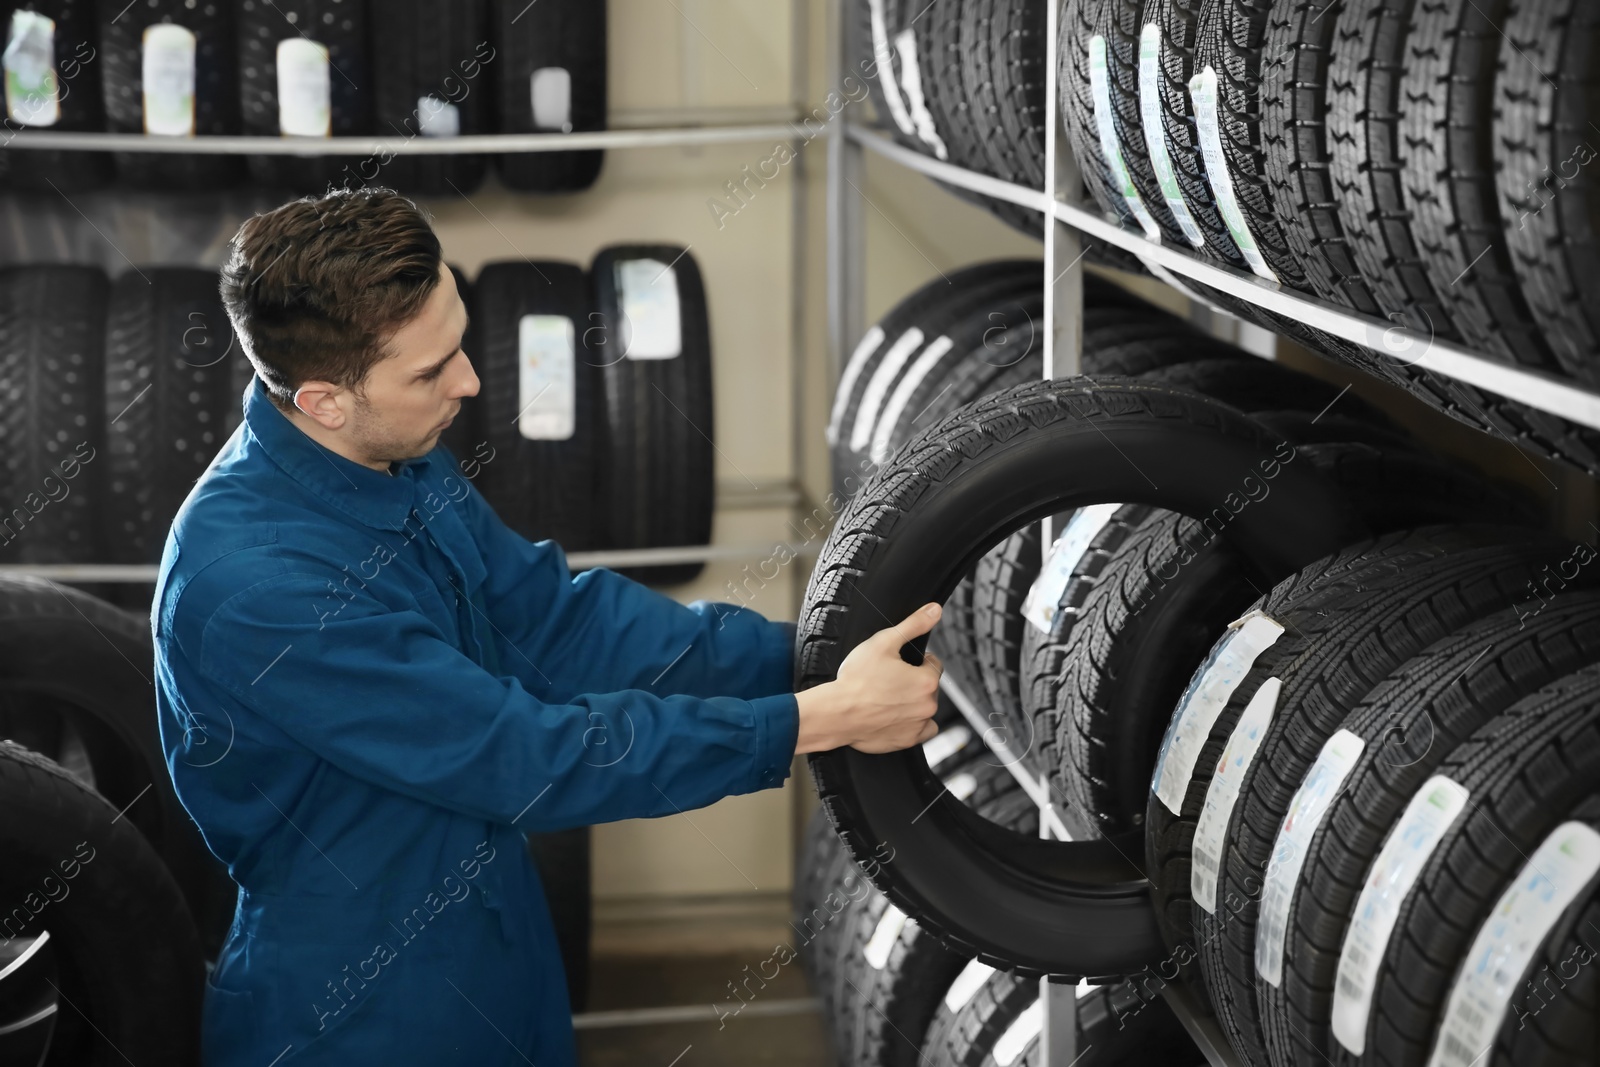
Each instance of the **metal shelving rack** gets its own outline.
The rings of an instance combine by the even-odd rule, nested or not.
[[[1032,189],[924,156],[863,123],[835,120],[829,132],[827,281],[829,352],[833,381],[857,339],[864,333],[864,155],[866,151],[940,181],[1041,212],[1044,219],[1044,366],[1047,379],[1079,373],[1082,341],[1082,234],[1087,234],[1134,254],[1157,276],[1200,305],[1227,316],[1183,283],[1191,280],[1344,340],[1600,430],[1600,395],[1554,377],[1495,361],[1476,353],[1266,282],[1254,275],[1214,265],[1109,221],[1082,198],[1083,185],[1058,113],[1058,1],[1047,0],[1045,189]],[[1074,987],[1043,980],[1040,994],[1045,1000],[1042,1062],[1049,1067],[1069,1067],[1077,1059]],[[1191,992],[1175,983],[1165,986],[1166,999],[1213,1067],[1236,1067],[1240,1063],[1215,1020],[1196,1012]],[[1044,780],[1030,777],[1017,754],[1003,744],[990,745],[1040,809],[1041,836],[1065,839],[1065,832]],[[836,0],[830,7],[830,84],[840,85],[849,60],[844,29],[847,5],[861,0]],[[946,679],[944,691],[980,736],[993,731],[971,698]],[[1043,544],[1053,540],[1047,522]]]
[[[126,151],[164,154],[357,155],[385,152],[395,155],[429,155],[682,147],[787,141],[796,158],[792,168],[791,235],[794,277],[803,285],[806,224],[806,174],[801,151],[810,136],[796,130],[806,95],[806,19],[808,3],[796,0],[791,59],[794,105],[788,108],[752,107],[653,110],[637,114],[645,123],[629,125],[625,114],[622,123],[596,132],[464,135],[450,138],[372,136],[306,137],[237,136],[163,137],[138,134],[12,130],[0,142],[0,149]],[[773,490],[717,489],[718,509],[780,505],[795,509],[806,500],[801,484],[804,450],[804,365],[801,327],[803,310],[797,307],[791,323],[792,481]],[[778,550],[776,543],[728,545],[695,545],[569,553],[567,559],[573,568],[642,566],[760,559]],[[56,565],[0,564],[0,575],[31,575],[60,581],[151,582],[158,577],[159,565],[61,564]],[[815,556],[816,545],[787,545],[793,556]]]

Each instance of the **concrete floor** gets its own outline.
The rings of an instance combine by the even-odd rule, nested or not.
[[[769,1064],[784,1067],[826,1067],[832,1062],[820,1014],[758,1015],[757,1006],[772,1006],[811,996],[798,960],[777,968],[777,976],[763,985],[750,974],[773,972],[767,953],[744,952],[722,955],[604,955],[593,959],[588,1012],[690,1005],[717,1006],[718,1016],[701,1021],[660,1023],[579,1030],[577,1042],[584,1067],[741,1067],[748,1064]],[[734,999],[728,983],[748,982],[745,1000]],[[734,1011],[747,1000],[747,1010]]]

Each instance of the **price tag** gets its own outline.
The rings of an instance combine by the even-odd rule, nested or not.
[[[536,440],[568,440],[576,433],[575,325],[571,319],[557,315],[523,315],[519,321],[519,432],[524,438]]]
[[[1143,130],[1147,149],[1164,200],[1186,238],[1195,249],[1204,248],[1204,237],[1193,218],[1176,177],[1165,134],[1165,115],[1160,93],[1162,37],[1160,25],[1148,22],[1141,31],[1139,61],[1140,107]]]
[[[1101,149],[1110,170],[1112,183],[1127,205],[1128,209],[1150,240],[1159,242],[1161,236],[1159,228],[1144,203],[1127,169],[1115,127],[1115,119],[1110,101],[1105,37],[1096,34],[1089,41],[1089,64],[1091,95],[1094,101],[1095,118]]]
[[[888,904],[863,951],[864,958],[875,970],[882,970],[887,965],[891,952],[908,920],[906,914],[894,905]]]
[[[1197,904],[1213,915],[1216,910],[1216,892],[1229,824],[1243,781],[1275,712],[1282,681],[1274,676],[1263,683],[1244,710],[1228,742],[1209,786],[1205,803],[1195,833],[1192,851],[1191,894]]]
[[[194,133],[195,110],[194,103],[196,41],[194,33],[184,27],[171,23],[156,23],[145,28],[142,38],[141,67],[144,129],[147,134],[193,137]]]
[[[296,36],[278,41],[276,52],[276,68],[279,109],[278,119],[281,135],[326,137],[331,134],[331,84],[328,48],[320,43]]]
[[[653,259],[632,259],[615,262],[615,275],[623,319],[621,331],[626,358],[637,360],[678,358],[682,347],[679,292],[675,273],[669,265]]]
[[[530,76],[530,88],[533,123],[536,129],[557,130],[570,133],[573,127],[571,115],[571,74],[566,68],[553,67],[535,69]]]
[[[1040,574],[1028,591],[1022,609],[1022,617],[1042,632],[1049,634],[1068,583],[1091,543],[1122,505],[1115,503],[1089,505],[1074,512],[1052,546],[1041,568]]]
[[[454,104],[431,95],[427,95],[419,98],[417,107],[418,131],[422,136],[433,137],[454,137],[460,134],[460,111]]]
[[[58,78],[54,60],[54,21],[40,13],[19,9],[12,14],[6,46],[0,63],[4,68],[5,99],[8,117],[19,124],[45,127],[54,125],[60,118]]]
[[[1213,67],[1208,65],[1191,79],[1189,88],[1194,105],[1198,133],[1209,182],[1220,214],[1240,252],[1254,273],[1267,280],[1277,282],[1277,277],[1262,255],[1237,200],[1226,156],[1222,147],[1219,116],[1217,75]]]

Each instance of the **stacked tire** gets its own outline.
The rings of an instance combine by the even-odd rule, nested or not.
[[[1197,1011],[1212,1013],[1242,1063],[1278,1067],[1327,1059],[1337,1063],[1594,1062],[1597,982],[1582,972],[1594,949],[1582,925],[1600,900],[1600,836],[1591,759],[1600,759],[1600,598],[1589,570],[1596,549],[1542,532],[1543,516],[1520,492],[1448,463],[1349,398],[1268,364],[1218,358],[1157,366],[1138,377],[1091,377],[1016,385],[959,408],[882,459],[840,516],[809,589],[800,624],[800,684],[827,681],[843,653],[897,612],[944,599],[947,614],[930,639],[971,713],[1001,712],[983,738],[1025,755],[1073,840],[1029,845],[964,813],[916,753],[871,756],[845,749],[812,757],[819,795],[860,872],[923,932],[999,973],[970,979],[934,1029],[943,1034],[980,988],[982,1013],[1011,1002],[1010,1022],[955,1025],[955,1029],[1015,1031],[1005,1054],[1029,1055],[1019,975],[1119,980],[1141,1004],[1178,982]],[[943,637],[965,583],[969,637]],[[1044,542],[1037,521],[1047,516],[1059,537]],[[893,862],[864,863],[892,842]]]

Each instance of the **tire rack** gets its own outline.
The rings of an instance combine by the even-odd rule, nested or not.
[[[802,149],[814,136],[796,125],[807,115],[809,0],[791,0],[790,106],[659,109],[612,113],[606,130],[568,133],[478,134],[447,138],[364,136],[313,138],[254,136],[163,137],[140,134],[14,130],[0,142],[0,148],[31,150],[74,150],[312,156],[353,154],[435,155],[672,147],[787,142],[795,157],[790,176],[792,272],[797,287],[789,323],[792,438],[790,444],[791,481],[786,485],[754,490],[717,485],[714,497],[716,510],[783,506],[792,513],[810,505],[801,484],[805,445],[805,361],[803,357],[804,294],[808,177]],[[616,567],[764,559],[780,547],[773,543],[729,545],[690,545],[571,553],[567,558],[572,567]],[[154,582],[160,565],[0,564],[0,576],[29,575],[60,581]],[[794,557],[814,558],[820,547],[810,543],[786,546]],[[792,577],[797,598],[803,594],[805,576],[797,568]],[[611,125],[622,115],[635,119],[639,125]]]
[[[1032,189],[921,155],[867,124],[836,119],[830,126],[827,178],[827,295],[830,379],[836,381],[850,351],[864,332],[865,236],[864,150],[948,184],[1039,211],[1044,215],[1044,366],[1047,379],[1080,373],[1082,337],[1082,233],[1137,255],[1153,274],[1188,297],[1194,304],[1231,318],[1183,284],[1187,278],[1383,355],[1421,350],[1409,363],[1600,430],[1600,395],[1551,376],[1508,365],[1265,281],[1256,276],[1206,262],[1104,219],[1093,203],[1084,203],[1082,179],[1059,117],[1058,0],[1047,0],[1045,190]],[[1040,980],[1044,1004],[1041,1061],[1046,1067],[1070,1067],[1078,1058],[1074,985],[1058,978]],[[1213,1067],[1237,1067],[1240,1063],[1215,1020],[1197,1014],[1188,990],[1175,982],[1163,987],[1167,1001]],[[1041,837],[1065,837],[1049,793],[1048,780],[1030,778],[1016,755],[1003,744],[990,744],[1040,809]],[[850,0],[834,0],[829,20],[829,85],[839,85],[851,62],[845,28]],[[979,736],[991,734],[990,725],[968,695],[946,678],[942,688]],[[1042,544],[1051,545],[1054,535],[1046,518]]]

